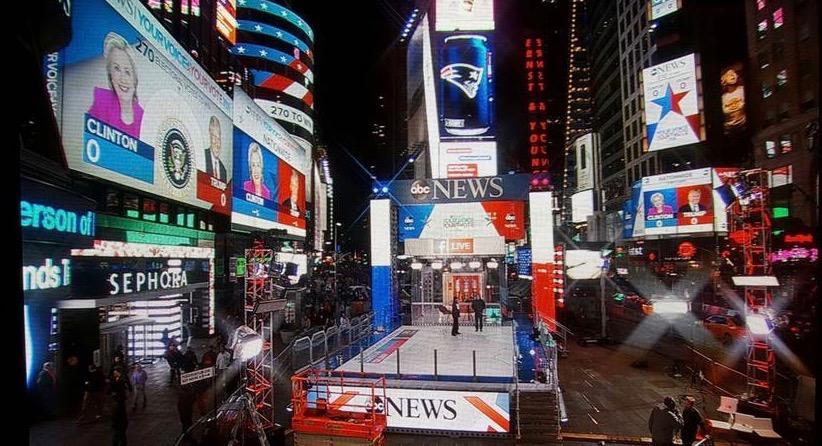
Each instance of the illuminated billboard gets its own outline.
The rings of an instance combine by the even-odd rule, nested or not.
[[[594,173],[597,169],[595,165],[594,151],[594,145],[599,143],[599,139],[598,134],[589,133],[577,138],[574,143],[576,154],[576,162],[577,190],[582,191],[594,188]]]
[[[684,234],[716,231],[721,232],[727,231],[726,197],[723,196],[723,185],[728,175],[732,175],[736,170],[732,168],[705,168],[659,175],[642,178],[638,193],[636,186],[633,188],[631,209],[633,210],[633,236]]]
[[[84,31],[76,34],[64,51],[62,134],[67,161],[71,169],[136,189],[225,214],[229,214],[232,165],[232,99],[224,92],[143,5],[116,1],[92,0],[73,4],[72,28]]]
[[[235,94],[234,163],[237,180],[234,184],[232,221],[237,225],[261,229],[284,229],[290,234],[304,237],[306,233],[305,213],[306,209],[306,173],[310,172],[310,165],[305,151],[270,117],[239,89]]]
[[[744,88],[743,67],[741,63],[737,63],[723,68],[720,81],[722,89],[721,101],[724,118],[723,127],[725,134],[731,134],[745,129],[746,125],[745,96]]]
[[[398,207],[398,233],[400,241],[419,238],[436,239],[485,237],[501,236],[508,240],[520,240],[525,238],[524,201],[487,201],[485,202],[408,205]]]
[[[232,44],[236,44],[236,33],[238,24],[236,18],[236,0],[217,0],[216,5],[216,28],[220,34],[224,37]]]
[[[594,190],[590,189],[575,193],[571,196],[572,210],[572,223],[582,223],[586,222],[588,217],[594,215]]]
[[[439,178],[467,178],[493,176],[497,175],[497,161],[496,142],[480,141],[472,142],[444,142],[440,143]]]
[[[696,55],[694,53],[644,69],[642,75],[644,97],[645,143],[647,151],[656,151],[705,141],[705,132],[700,87],[701,75]]]
[[[602,273],[603,261],[600,251],[586,250],[565,250],[565,256],[566,276],[572,280],[592,280],[599,279]]]
[[[494,137],[494,93],[493,82],[494,76],[492,59],[493,53],[493,42],[490,34],[449,34],[437,33],[436,37],[439,50],[439,98],[438,105],[440,120],[440,136],[443,140],[450,139],[489,139]]]
[[[493,0],[436,0],[436,18],[435,31],[459,31],[494,30],[494,4]]]
[[[681,9],[681,0],[650,0],[648,5],[649,13],[649,20],[655,20]]]

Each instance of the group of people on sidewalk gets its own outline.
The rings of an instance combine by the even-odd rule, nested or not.
[[[703,417],[695,407],[695,399],[687,395],[683,400],[683,409],[680,415],[676,403],[672,397],[665,397],[662,404],[658,405],[653,408],[648,421],[649,429],[651,433],[653,446],[673,446],[675,434],[679,432],[683,446],[691,446],[695,441],[700,430],[703,436],[707,436],[708,432]]]

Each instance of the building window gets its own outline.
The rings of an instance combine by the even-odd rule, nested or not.
[[[774,123],[775,122],[776,114],[775,110],[772,108],[768,108],[766,112],[766,115],[764,124],[766,127]]]
[[[810,30],[809,26],[807,22],[804,22],[800,24],[799,29],[799,37],[800,41],[804,41],[810,38]]]
[[[788,80],[787,71],[786,69],[782,69],[777,73],[776,80],[776,86],[777,90],[779,90],[787,84]]]
[[[802,101],[800,104],[800,112],[804,113],[811,109],[815,107],[814,94],[812,90],[806,90],[803,92]]]
[[[792,139],[790,134],[785,134],[780,136],[780,153],[785,154],[789,153],[793,151]]]
[[[777,42],[772,45],[773,54],[773,59],[776,63],[782,60],[784,55],[784,44],[781,42]]]
[[[762,82],[762,97],[765,98],[771,97],[770,96],[774,93],[770,84],[766,82]]]
[[[139,197],[136,195],[128,194],[124,194],[123,199],[123,210],[126,216],[132,218],[140,218],[140,214]]]
[[[767,52],[762,51],[764,52],[759,53],[758,56],[758,60],[760,68],[760,69],[764,69],[768,67],[770,65],[768,60],[768,56]]]
[[[757,36],[759,40],[760,40],[764,39],[767,33],[768,25],[768,21],[767,19],[760,21],[757,27]]]
[[[765,141],[765,149],[766,157],[769,158],[774,158],[776,155],[776,143],[773,141],[768,140],[770,141]]]
[[[784,102],[780,105],[779,115],[779,119],[780,121],[784,121],[788,119],[789,118],[789,114],[790,108],[788,103]]]
[[[773,25],[774,29],[776,29],[780,28],[783,24],[783,9],[780,7],[773,12]]]
[[[757,5],[757,10],[760,11],[764,9],[766,5],[766,0],[758,0],[756,1]]]

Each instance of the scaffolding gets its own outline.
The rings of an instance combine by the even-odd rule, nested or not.
[[[769,192],[768,173],[760,168],[741,172],[732,181],[731,187],[737,199],[730,208],[730,229],[731,239],[740,246],[743,259],[743,270],[744,296],[746,321],[750,321],[752,316],[768,318],[773,301],[768,278],[773,278],[769,258],[771,234],[771,222],[769,214]],[[775,354],[772,346],[770,333],[764,334],[754,333],[749,329],[749,342],[747,352],[747,396],[750,403],[767,410],[772,408],[775,379]]]
[[[271,299],[274,286],[274,281],[270,274],[270,269],[273,258],[273,250],[264,248],[264,241],[256,240],[253,248],[245,251],[246,264],[244,306],[244,323],[263,338],[263,345],[261,353],[248,361],[245,367],[245,389],[252,404],[259,415],[262,428],[266,430],[274,426],[272,371],[272,359],[271,341],[273,333],[273,312],[259,313],[255,312],[257,303]]]

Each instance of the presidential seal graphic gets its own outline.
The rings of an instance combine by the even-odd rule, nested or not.
[[[180,121],[173,119],[168,119],[162,124],[160,134],[161,138],[160,143],[163,165],[163,171],[168,182],[176,189],[180,190],[185,188],[188,184],[191,178],[192,168],[192,153],[188,133]]]

